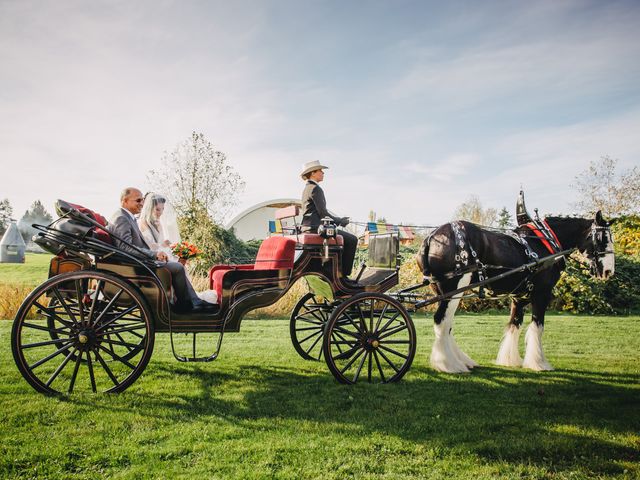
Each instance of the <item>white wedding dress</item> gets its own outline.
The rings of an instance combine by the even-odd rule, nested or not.
[[[172,252],[171,245],[180,242],[180,238],[175,211],[165,198],[157,194],[149,193],[145,198],[143,209],[138,220],[138,225],[143,237],[150,248],[155,251],[161,251],[167,254],[169,261],[178,262],[178,258]],[[218,304],[217,292],[214,290],[206,290],[202,292],[196,292],[199,298],[209,303]]]

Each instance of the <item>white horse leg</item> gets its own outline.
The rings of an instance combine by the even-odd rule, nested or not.
[[[546,371],[553,370],[553,368],[546,359],[542,347],[542,337],[544,326],[532,321],[526,332],[525,339],[525,357],[522,365],[523,367],[537,371]]]
[[[513,324],[509,324],[506,329],[501,341],[501,342],[495,363],[498,365],[510,367],[518,367],[522,366],[522,360],[519,353],[519,343],[520,329],[518,325]]]
[[[435,339],[432,350],[430,359],[432,367],[439,371],[449,373],[464,373],[478,365],[459,349],[452,335],[453,319],[456,311],[459,305],[462,293],[454,296],[446,302],[446,307],[441,320],[439,323],[434,324]],[[471,280],[471,273],[467,273],[461,278],[456,288],[462,288],[468,286]],[[440,307],[436,315],[440,314]]]

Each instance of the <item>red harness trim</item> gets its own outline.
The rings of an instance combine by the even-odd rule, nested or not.
[[[550,253],[553,254],[557,253],[542,231],[533,223],[528,223],[524,225],[524,226],[529,228],[539,239],[541,242]],[[549,226],[545,219],[541,220],[541,221],[553,237],[560,250],[563,248],[555,233]]]

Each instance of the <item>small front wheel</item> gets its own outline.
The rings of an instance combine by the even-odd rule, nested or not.
[[[416,334],[414,325],[410,316],[402,304],[386,294],[362,292],[345,301],[335,309],[326,327],[323,344],[323,351],[327,365],[334,376],[340,383],[353,384],[363,379],[370,383],[387,383],[399,381],[410,368],[416,349]]]
[[[312,360],[319,361],[322,355],[322,340],[326,324],[331,314],[332,308],[327,300],[316,297],[314,293],[307,293],[298,302],[292,311],[290,318],[290,334],[293,346],[298,354],[305,360]]]

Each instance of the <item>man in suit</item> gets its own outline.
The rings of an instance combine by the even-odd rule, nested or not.
[[[115,212],[108,224],[108,230],[116,235],[118,239],[114,238],[115,246],[124,251],[136,257],[145,257],[167,263],[162,265],[170,271],[174,290],[177,299],[174,308],[177,312],[184,312],[192,310],[204,310],[209,304],[199,299],[187,277],[183,265],[177,262],[169,262],[167,256],[164,252],[151,250],[144,239],[134,216],[142,210],[144,199],[140,190],[129,186],[121,192],[121,208]],[[134,245],[137,249],[132,247],[128,244]]]
[[[307,162],[303,167],[301,178],[306,181],[302,196],[302,231],[316,233],[323,217],[330,217],[337,225],[344,226],[348,225],[349,221],[349,217],[338,217],[330,214],[327,208],[324,193],[319,184],[324,178],[324,169],[328,168],[317,161]],[[342,272],[344,277],[348,277],[351,273],[358,242],[358,238],[354,235],[344,230],[340,230],[339,234],[343,237],[344,243],[342,258]]]

